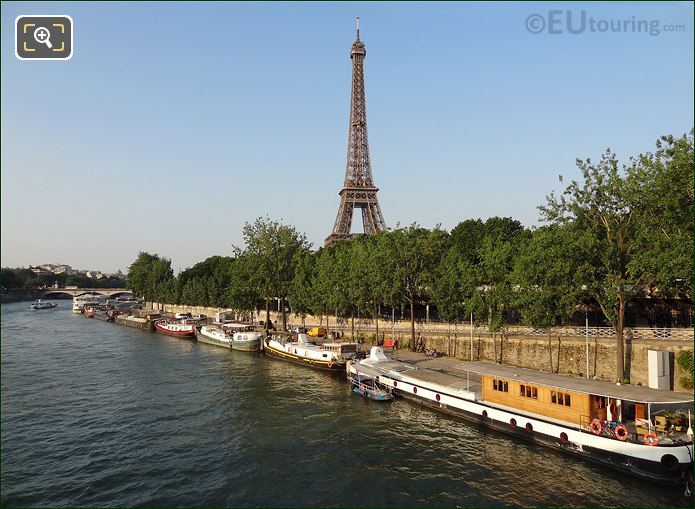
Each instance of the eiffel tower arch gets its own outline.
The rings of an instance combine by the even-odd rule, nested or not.
[[[332,233],[325,239],[325,247],[338,241],[352,238],[351,227],[355,209],[361,210],[364,233],[369,234],[386,231],[386,226],[377,196],[378,188],[374,185],[371,167],[368,142],[366,108],[364,81],[364,59],[366,55],[365,44],[360,40],[359,27],[359,18],[357,18],[356,38],[352,45],[350,56],[352,63],[352,79],[347,156],[344,185],[339,194],[340,204]]]

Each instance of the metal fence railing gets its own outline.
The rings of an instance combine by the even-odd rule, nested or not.
[[[624,329],[624,337],[629,340],[637,341],[662,340],[693,342],[694,338],[693,328],[661,328],[635,327]],[[444,323],[429,322],[427,323],[419,322],[415,324],[416,333],[425,334],[456,334],[460,336],[469,335],[471,331],[470,325],[459,324],[455,326]],[[389,337],[394,331],[399,337],[410,333],[410,326],[409,322],[398,321],[394,324],[379,321],[379,332]],[[525,326],[514,325],[506,327],[505,334],[512,336],[529,336],[534,337],[547,336],[548,331]],[[555,337],[586,337],[586,327],[558,327],[552,329],[551,334]],[[616,338],[615,329],[611,327],[588,327],[588,334],[590,338]],[[372,320],[355,319],[355,330],[361,333],[375,333],[376,327]],[[338,319],[337,323],[333,320],[329,321],[328,325],[324,322],[322,326],[333,330],[348,331],[352,329],[349,319]],[[473,326],[474,335],[486,335],[490,334],[488,327]],[[305,326],[310,327],[320,326],[318,322],[307,322]]]

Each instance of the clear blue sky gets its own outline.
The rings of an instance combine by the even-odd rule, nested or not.
[[[623,159],[651,149],[660,134],[688,132],[693,124],[693,3],[566,4],[562,3],[465,4],[365,3],[247,4],[215,3],[2,3],[2,196],[2,266],[16,266],[52,262],[105,270],[126,269],[140,249],[170,257],[177,271],[214,254],[231,254],[231,244],[240,244],[243,223],[266,214],[293,224],[319,247],[333,226],[344,174],[351,70],[349,55],[356,15],[361,17],[361,34],[368,50],[365,65],[369,135],[374,176],[386,222],[451,228],[465,218],[513,216],[529,227],[538,223],[537,207],[551,190],[559,190],[558,174],[576,178],[575,158],[597,158],[609,146]],[[14,19],[19,14],[70,14],[74,21],[74,57],[68,62],[21,62],[14,57]],[[524,27],[528,15],[569,8],[578,17],[584,5],[588,16],[609,20],[657,20],[664,24],[683,24],[684,31],[650,35],[643,33],[532,34]]]

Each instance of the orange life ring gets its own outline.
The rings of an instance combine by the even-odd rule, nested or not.
[[[647,431],[643,436],[643,441],[645,445],[655,446],[658,445],[659,440],[657,434],[653,431]]]
[[[332,368],[333,366],[333,364],[330,360],[328,363],[328,368]]]
[[[614,432],[616,436],[619,440],[623,441],[627,440],[628,436],[628,432],[627,428],[623,425],[621,424],[615,428]]]
[[[598,419],[593,419],[590,425],[591,430],[593,434],[598,435],[600,435],[603,427],[601,421]]]

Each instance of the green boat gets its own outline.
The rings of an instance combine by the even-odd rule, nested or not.
[[[238,332],[233,334],[232,343],[232,350],[251,351],[259,351],[260,349],[261,340],[264,334],[256,332]]]

